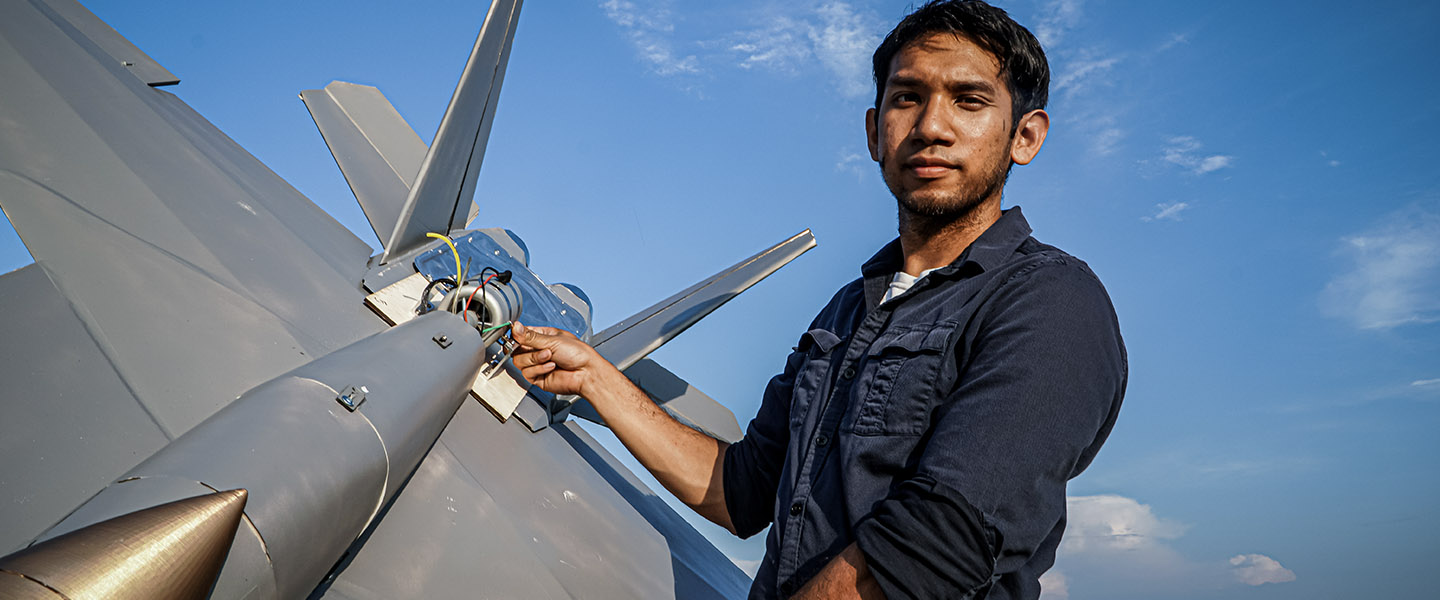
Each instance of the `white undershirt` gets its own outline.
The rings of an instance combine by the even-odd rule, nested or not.
[[[901,271],[897,271],[893,276],[885,295],[882,299],[881,304],[885,303],[902,294],[912,287],[915,283],[940,267],[925,270],[918,276],[913,276]]]

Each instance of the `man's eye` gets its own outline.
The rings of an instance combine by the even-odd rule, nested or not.
[[[982,98],[975,96],[963,96],[957,101],[961,106],[976,108],[983,107],[986,103]]]
[[[919,101],[919,95],[911,92],[902,92],[894,96],[893,102],[896,104],[912,104]]]

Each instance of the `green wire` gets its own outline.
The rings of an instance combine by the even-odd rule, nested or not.
[[[508,326],[509,326],[513,323],[511,321],[507,321],[507,322],[497,325],[483,329],[479,332],[483,334]]]

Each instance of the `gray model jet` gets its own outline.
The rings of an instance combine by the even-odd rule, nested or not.
[[[569,418],[600,419],[583,399],[552,396],[529,387],[509,363],[513,321],[564,328],[589,341],[677,417],[718,438],[740,438],[734,415],[645,356],[815,243],[808,229],[595,334],[589,299],[575,286],[546,283],[529,270],[526,244],[507,229],[467,229],[476,212],[473,196],[519,15],[520,0],[494,0],[438,130],[428,147],[376,88],[339,82],[301,93],[303,100],[383,246],[378,254],[164,88],[180,80],[73,0],[0,1],[0,204],[37,262],[0,277],[0,554],[0,598],[398,598],[402,597],[717,598],[744,596],[747,577]]]

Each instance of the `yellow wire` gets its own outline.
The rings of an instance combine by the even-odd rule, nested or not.
[[[426,234],[428,237],[442,240],[449,246],[455,259],[456,265],[456,279],[457,285],[463,284],[461,261],[456,248],[450,237],[440,234],[431,232]]]

